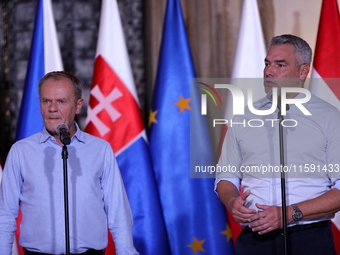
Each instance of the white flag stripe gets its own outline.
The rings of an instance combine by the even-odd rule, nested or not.
[[[237,43],[234,59],[234,62],[231,77],[236,79],[231,82],[233,85],[237,85],[243,92],[246,96],[249,83],[245,82],[245,80],[238,80],[237,78],[261,78],[263,77],[264,59],[266,56],[266,52],[264,39],[257,2],[256,0],[244,0],[241,19]],[[265,96],[264,87],[262,81],[259,80],[259,82],[251,81],[253,84],[253,102]],[[232,98],[231,93],[228,92],[226,106],[225,117],[228,121],[232,118]],[[247,105],[247,97],[245,96],[245,105]]]
[[[45,68],[45,74],[52,71],[59,71],[63,70],[63,66],[62,61],[57,35],[55,23],[52,9],[52,5],[51,0],[43,0],[43,15],[44,37],[44,46]]]
[[[14,240],[12,248],[12,255],[19,255],[18,247],[17,243],[16,236],[14,236]]]
[[[133,96],[139,105],[139,102],[136,91],[130,63],[128,53],[125,42],[124,34],[122,28],[117,2],[114,0],[103,0],[102,3],[101,15],[96,54],[96,56],[101,55],[124,84],[128,88],[130,92]]]
[[[264,60],[266,53],[264,38],[258,9],[257,0],[245,0],[243,6],[238,37],[233,66],[231,77],[234,78],[260,78],[263,76]]]
[[[320,98],[326,101],[334,106],[340,111],[340,102],[333,92],[322,78],[314,68],[313,67],[311,77],[313,80],[313,86],[310,87],[310,92],[316,95]]]

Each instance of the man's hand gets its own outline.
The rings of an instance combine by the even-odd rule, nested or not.
[[[245,223],[246,223],[250,222],[250,218],[257,214],[255,210],[244,207],[245,201],[246,203],[246,198],[251,194],[250,190],[247,190],[246,192],[239,196],[235,198],[230,199],[228,204],[227,207],[228,210],[231,214],[233,218],[236,222]]]
[[[249,222],[256,221],[248,225],[254,232],[259,232],[257,233],[261,235],[282,227],[282,211],[281,207],[276,206],[260,205],[256,203],[256,206],[262,211],[260,211],[251,217],[250,218]]]
[[[224,180],[223,180],[218,183],[217,187],[217,191],[220,198],[222,202],[226,207],[227,209],[231,214],[233,218],[236,222],[245,223],[249,223],[250,221],[249,222],[250,217],[256,214],[256,210],[247,208],[244,206],[246,201],[246,198],[251,194],[250,190],[248,190],[241,195],[240,195],[239,191],[234,184],[228,181]]]

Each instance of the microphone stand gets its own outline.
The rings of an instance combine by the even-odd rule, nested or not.
[[[281,187],[282,207],[282,214],[283,232],[283,236],[284,246],[283,244],[284,251],[284,255],[287,255],[287,228],[286,209],[286,201],[285,182],[285,178],[284,165],[285,167],[284,158],[284,151],[283,132],[283,128],[282,123],[284,120],[284,118],[281,113],[281,100],[278,101],[278,106],[279,132],[280,153],[281,176]],[[287,106],[287,110],[289,110],[289,106]]]
[[[64,190],[64,201],[65,221],[65,235],[66,251],[66,255],[70,255],[70,247],[69,228],[69,217],[68,198],[68,184],[67,165],[68,153],[66,144],[64,144],[62,149],[63,169]]]

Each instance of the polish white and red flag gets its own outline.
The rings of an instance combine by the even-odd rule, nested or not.
[[[239,30],[233,65],[231,76],[231,80],[232,84],[238,86],[243,92],[246,98],[248,87],[251,87],[253,92],[253,102],[265,96],[264,88],[262,80],[259,78],[263,78],[264,60],[266,56],[265,42],[258,8],[257,0],[245,0],[243,5]],[[233,101],[231,93],[228,93],[224,118],[229,121],[233,116],[232,110],[233,108]],[[235,222],[228,212],[228,218],[232,231],[234,244],[238,235],[241,231],[241,226]],[[222,135],[223,139],[227,130],[227,126],[226,125]]]
[[[340,51],[340,20],[337,0],[323,0],[322,5],[315,51],[310,86],[309,88],[312,93],[335,106],[339,111],[340,109]],[[332,221],[332,227],[336,249],[338,254],[340,254],[340,215],[338,211]]]
[[[118,6],[116,0],[103,0],[102,5],[98,38],[93,77],[85,127],[85,131],[93,135],[104,139],[110,143],[117,159],[131,207],[134,223],[133,232],[134,246],[140,254],[166,254],[169,245],[155,179],[150,158],[146,135],[140,111],[139,103],[132,73],[127,49],[122,28]],[[114,254],[114,245],[110,234],[108,247],[105,254]]]

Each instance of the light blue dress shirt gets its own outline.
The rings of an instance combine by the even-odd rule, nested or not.
[[[288,205],[312,199],[321,195],[333,188],[340,189],[340,131],[340,114],[338,110],[326,102],[313,95],[311,99],[303,105],[313,116],[304,115],[296,105],[291,105],[286,115],[283,129],[284,139],[284,150],[286,170],[286,201]],[[236,124],[228,128],[227,134],[223,144],[222,150],[218,165],[222,167],[227,166],[234,167],[234,172],[220,172],[216,174],[215,191],[219,181],[224,180],[231,181],[239,190],[241,183],[243,192],[250,190],[251,194],[247,199],[245,204],[247,208],[259,210],[254,203],[269,205],[281,206],[281,197],[280,160],[279,128],[277,118],[278,110],[269,115],[263,116],[254,115],[247,108],[244,115],[235,116],[233,120]],[[271,101],[266,97],[254,103],[254,108],[262,110],[269,109],[272,105]],[[301,220],[300,222],[292,222],[290,225],[311,223],[332,218],[334,216],[322,217],[323,218]],[[300,94],[295,98],[303,98],[304,94]]]
[[[63,168],[63,161],[61,157],[62,146],[45,130],[15,143],[8,154],[4,170],[0,192],[0,255],[10,255],[13,241],[20,204],[22,212],[19,243],[28,250],[53,254],[65,254],[65,230]],[[117,163],[110,144],[103,140],[81,131],[76,124],[77,130],[68,147],[68,182],[69,206],[70,253],[82,253],[89,249],[95,249],[100,250],[106,248],[108,241],[108,226],[115,243],[117,255],[122,254],[138,254],[134,248],[132,236],[132,216],[130,207]]]

